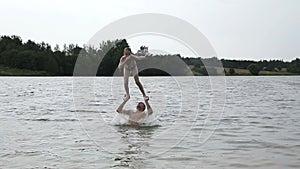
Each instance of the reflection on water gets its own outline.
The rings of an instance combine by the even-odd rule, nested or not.
[[[299,168],[300,129],[300,99],[299,95],[300,83],[300,77],[226,77],[226,88],[222,89],[222,84],[215,83],[216,89],[211,89],[210,77],[180,77],[176,79],[171,77],[141,77],[153,108],[156,121],[158,125],[153,127],[143,127],[117,126],[110,124],[116,115],[115,109],[122,100],[123,93],[122,78],[99,77],[95,78],[82,78],[83,85],[76,89],[79,93],[74,93],[73,78],[63,77],[59,78],[43,77],[28,78],[22,77],[0,78],[0,126],[0,168],[105,168],[232,168]],[[126,108],[134,108],[142,98],[138,88],[130,81],[130,90],[132,97]],[[226,101],[220,94],[222,90],[226,91]],[[217,113],[223,105],[224,112],[221,116]],[[96,86],[84,85],[86,81],[90,81]],[[193,86],[195,80],[198,85]]]
[[[116,126],[116,130],[121,133],[122,137],[121,136],[122,143],[120,144],[124,144],[128,146],[128,147],[124,149],[120,149],[121,153],[117,153],[118,157],[115,158],[115,160],[120,162],[121,163],[116,165],[112,166],[117,168],[121,166],[123,167],[134,168],[143,168],[145,167],[144,162],[145,159],[149,153],[149,152],[145,151],[145,147],[149,145],[148,141],[151,140],[151,137],[156,127],[144,127],[134,126],[136,127],[128,126]]]

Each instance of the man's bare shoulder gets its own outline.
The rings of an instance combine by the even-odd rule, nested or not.
[[[126,109],[122,110],[121,114],[130,115],[131,115],[135,112],[132,110],[124,110]]]
[[[144,112],[142,113],[144,118],[150,115],[151,115],[148,110],[144,110],[146,111],[142,111]]]

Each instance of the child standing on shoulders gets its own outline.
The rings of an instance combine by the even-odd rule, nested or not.
[[[143,86],[139,79],[138,70],[136,62],[136,60],[141,60],[147,58],[144,56],[137,56],[133,55],[131,50],[129,47],[125,47],[124,50],[123,56],[120,59],[120,60],[118,68],[120,68],[120,70],[123,66],[124,84],[125,91],[126,93],[124,97],[124,100],[126,100],[130,99],[129,88],[128,83],[130,74],[132,74],[134,77],[135,82],[138,87],[140,90],[144,98],[144,99],[148,99],[148,96],[146,96]]]

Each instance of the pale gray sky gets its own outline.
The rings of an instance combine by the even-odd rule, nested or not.
[[[83,45],[99,30],[110,23],[118,19],[135,14],[144,13],[158,13],[171,15],[187,21],[199,29],[209,40],[214,47],[219,58],[238,59],[252,59],[256,60],[265,59],[276,59],[291,60],[300,56],[300,9],[300,0],[185,0],[87,0],[1,0],[0,13],[0,35],[19,35],[25,40],[31,39],[37,42],[44,41],[53,45],[57,44],[72,43]],[[179,45],[155,38],[143,37],[127,40],[135,51],[141,45],[146,45],[153,49],[166,51],[170,53],[180,53],[184,55],[191,54]]]

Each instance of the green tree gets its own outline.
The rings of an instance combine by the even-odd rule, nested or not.
[[[60,51],[60,48],[58,44],[56,44],[54,48],[54,51]]]
[[[282,67],[280,65],[277,67],[278,71],[281,71],[282,69]]]
[[[260,71],[260,70],[257,64],[250,64],[247,69],[249,70],[252,75],[258,75]]]
[[[290,72],[295,73],[300,73],[300,59],[298,58],[297,58],[294,60],[289,64],[288,65],[288,69],[286,69]]]
[[[230,68],[229,70],[229,74],[232,75],[236,74],[235,73],[235,72],[234,68]]]
[[[46,71],[51,73],[51,74],[55,75],[59,74],[60,70],[58,65],[56,61],[53,57],[47,57],[47,61],[46,61],[44,66],[45,66],[44,70],[46,70]]]
[[[112,76],[116,70],[118,66],[119,61],[123,53],[124,48],[129,46],[126,40],[124,38],[123,40],[119,40],[113,41],[102,42],[100,45],[99,57],[103,58],[99,66],[99,68],[97,74],[98,75],[108,76]]]

